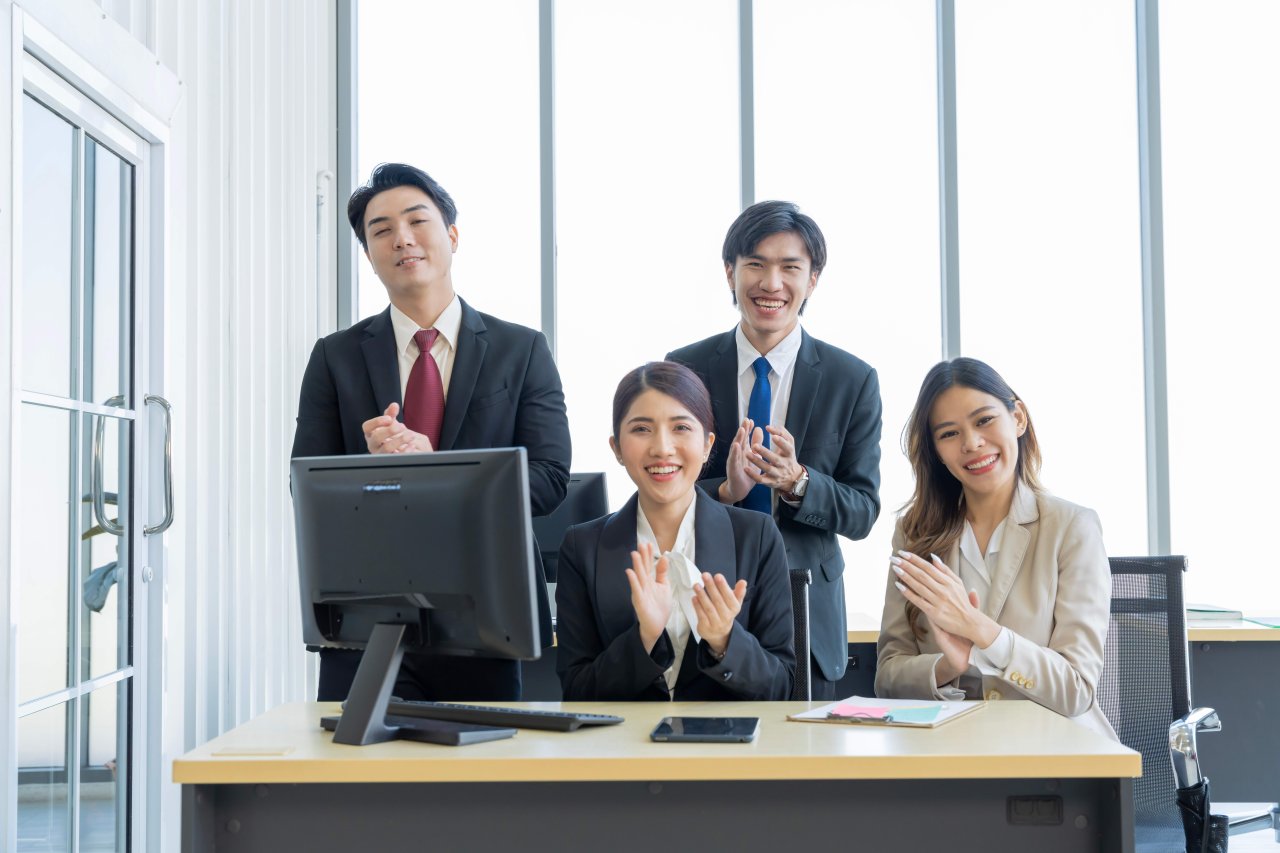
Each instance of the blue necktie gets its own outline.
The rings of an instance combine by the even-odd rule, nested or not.
[[[769,380],[770,364],[766,357],[762,356],[754,361],[752,365],[756,375],[755,382],[749,398],[747,416],[754,422],[754,426],[763,430],[770,423],[771,409],[771,390]],[[741,503],[743,507],[771,515],[771,488],[758,483],[751,490]],[[770,437],[768,431],[763,432],[763,443],[766,449],[770,447]]]

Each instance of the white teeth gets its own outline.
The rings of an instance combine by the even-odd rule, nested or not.
[[[969,470],[977,470],[988,466],[994,462],[997,457],[993,455],[965,466]]]
[[[763,308],[770,309],[774,309],[782,307],[785,303],[780,300],[770,300],[758,298],[754,300],[756,304]]]
[[[649,473],[658,475],[674,473],[679,470],[679,466],[657,466],[653,467],[650,467],[646,469]]]

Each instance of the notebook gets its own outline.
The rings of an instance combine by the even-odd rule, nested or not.
[[[986,703],[981,700],[923,700],[879,699],[853,696],[800,713],[789,715],[788,720],[810,722],[903,726],[929,728],[935,727],[982,708]]]

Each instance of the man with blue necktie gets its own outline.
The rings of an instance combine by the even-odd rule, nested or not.
[[[728,229],[722,252],[728,283],[741,320],[736,328],[671,352],[667,358],[687,365],[701,376],[711,393],[717,442],[701,486],[722,501],[772,514],[783,536],[791,568],[809,569],[813,576],[810,600],[813,699],[835,699],[835,684],[844,674],[847,661],[847,627],[843,580],[844,562],[836,535],[859,541],[869,533],[879,513],[879,469],[882,408],[876,371],[857,357],[806,334],[798,322],[826,264],[826,241],[816,223],[793,203],[767,200],[748,207]]]

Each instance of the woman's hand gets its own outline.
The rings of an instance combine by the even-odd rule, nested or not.
[[[641,639],[646,653],[651,653],[658,639],[665,629],[671,613],[672,601],[672,589],[668,579],[669,560],[665,555],[660,558],[652,577],[649,568],[653,563],[653,547],[651,543],[642,543],[637,550],[631,552],[632,568],[625,569],[631,592],[631,602],[638,619]]]
[[[933,627],[985,649],[998,637],[1000,626],[978,608],[976,594],[966,592],[959,578],[934,554],[931,562],[906,551],[900,551],[898,555],[891,556],[892,568],[898,578],[895,584],[904,597],[923,612]]]
[[[697,629],[699,634],[718,658],[724,655],[735,618],[740,612],[747,589],[747,582],[742,578],[731,588],[723,575],[718,573],[714,577],[705,571],[702,575],[702,583],[695,585],[692,601],[697,619]]]
[[[941,686],[950,682],[968,670],[970,656],[973,645],[972,641],[956,635],[934,626],[934,639],[944,655],[935,670],[937,686]],[[969,595],[971,603],[977,606],[977,592],[970,591]]]

